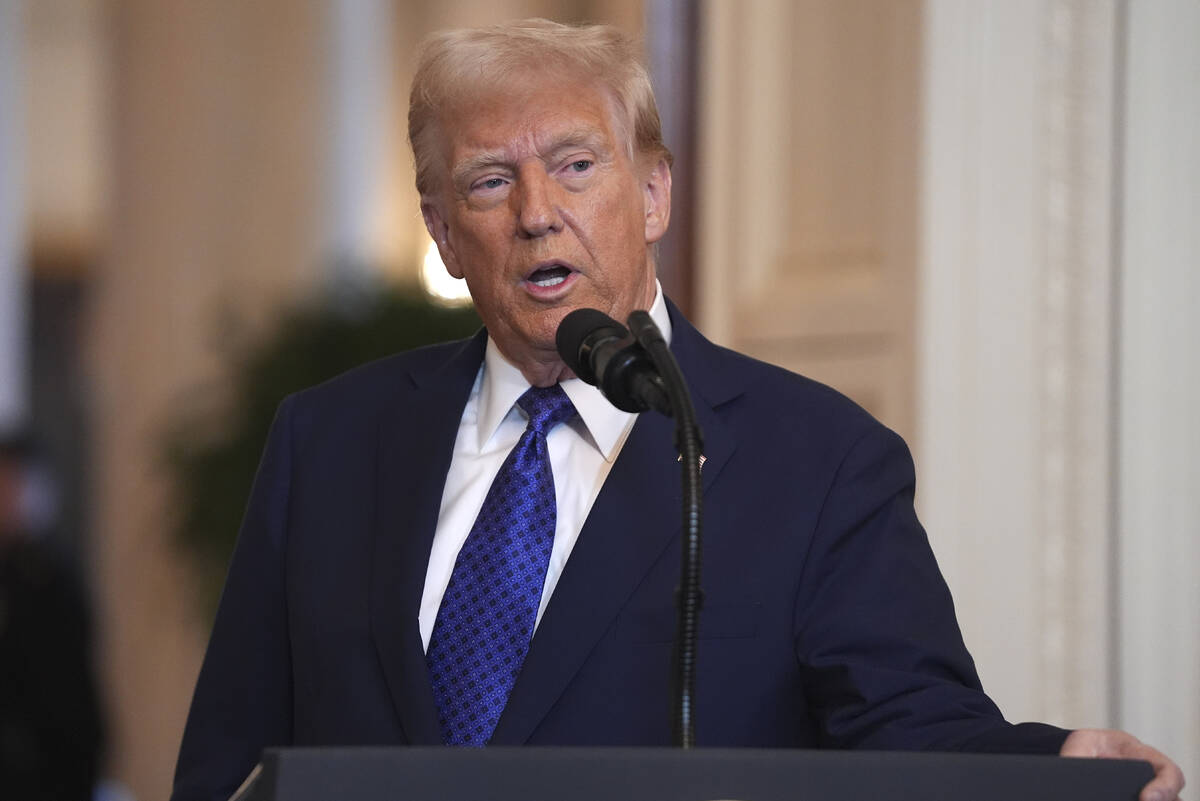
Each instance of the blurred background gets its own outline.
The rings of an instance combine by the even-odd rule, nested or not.
[[[0,606],[0,662],[30,669],[0,682],[0,744],[20,741],[14,696],[34,697],[31,681],[56,681],[60,698],[85,679],[29,665],[93,664],[97,714],[103,716],[102,795],[139,799],[165,798],[221,572],[266,425],[281,394],[363,359],[475,326],[430,252],[415,193],[404,125],[414,46],[430,30],[529,16],[612,23],[643,39],[676,163],[674,217],[659,271],[666,290],[710,338],[833,384],[907,437],[918,464],[918,503],[985,685],[1011,719],[1126,728],[1169,753],[1200,782],[1200,355],[1200,3],[1195,0],[352,0],[0,0],[0,445],[0,521],[9,537],[42,549],[79,605],[30,618],[37,638],[16,639],[14,590]],[[64,727],[45,700],[42,725]]]

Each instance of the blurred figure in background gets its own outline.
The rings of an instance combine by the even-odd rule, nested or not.
[[[37,514],[34,453],[30,438],[22,434],[0,434],[0,797],[25,801],[90,799],[97,778],[102,741],[102,726],[93,668],[90,614],[82,582],[73,567],[45,538],[43,515]]]

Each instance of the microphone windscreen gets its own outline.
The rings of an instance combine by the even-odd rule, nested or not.
[[[588,308],[582,308],[571,312],[561,321],[556,333],[556,348],[563,361],[577,376],[590,383],[595,383],[595,377],[583,354],[585,344],[595,333],[601,333],[618,339],[628,335],[627,329],[615,320],[599,310]]]

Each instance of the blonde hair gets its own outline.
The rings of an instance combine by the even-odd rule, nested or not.
[[[618,124],[625,128],[631,157],[635,152],[665,158],[670,165],[672,157],[662,139],[661,124],[651,84],[634,43],[616,28],[603,25],[575,26],[534,18],[483,28],[439,31],[426,38],[420,50],[410,96],[409,117],[409,138],[415,160],[417,189],[423,197],[434,189],[435,179],[433,173],[438,119],[447,107],[468,97],[471,93],[519,79],[522,74],[558,71],[570,76],[598,81],[612,95]]]

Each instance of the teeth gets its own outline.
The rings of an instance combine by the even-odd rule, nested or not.
[[[531,282],[540,287],[549,287],[556,286],[562,283],[566,280],[564,276],[553,276],[538,280],[534,280]]]

